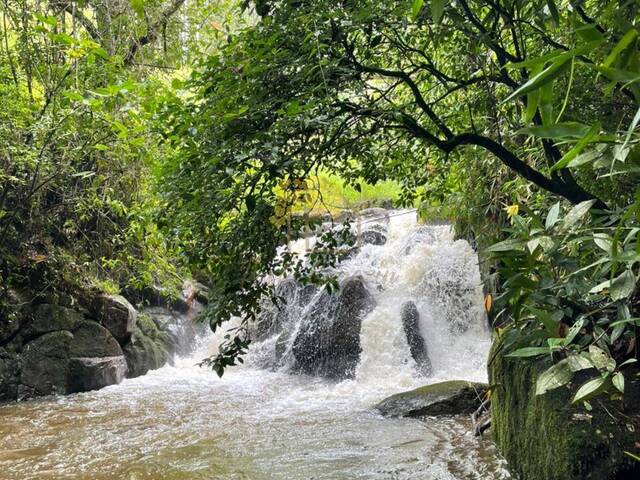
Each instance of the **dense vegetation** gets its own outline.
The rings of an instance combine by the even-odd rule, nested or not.
[[[434,210],[454,218],[460,234],[475,238],[485,260],[495,266],[498,288],[486,299],[506,350],[500,353],[525,358],[550,355],[555,365],[539,379],[538,394],[567,383],[575,371],[595,367],[598,375],[585,384],[574,401],[584,401],[601,391],[620,396],[624,390],[625,367],[636,358],[639,195],[640,58],[635,0],[260,0],[238,4],[162,0],[101,1],[3,1],[0,50],[0,278],[5,298],[10,290],[27,287],[41,296],[87,287],[138,292],[148,285],[178,286],[180,272],[190,271],[213,286],[207,318],[214,329],[234,314],[250,323],[259,311],[263,295],[273,295],[267,275],[289,273],[312,282],[328,281],[317,274],[316,268],[339,260],[339,243],[350,240],[347,229],[325,235],[307,264],[294,256],[278,254],[278,246],[301,234],[324,212],[351,206],[375,184],[397,194],[397,206],[421,204],[427,217]],[[246,350],[248,340],[241,328],[211,365],[220,372]],[[351,205],[339,205],[328,192],[344,181]]]
[[[187,97],[167,107],[168,133],[177,154],[166,166],[172,216],[191,251],[194,264],[209,270],[216,300],[208,316],[214,327],[230,315],[243,315],[249,322],[259,309],[259,297],[270,289],[264,280],[266,273],[289,271],[305,276],[296,258],[276,255],[276,248],[290,235],[303,229],[304,219],[292,214],[299,199],[309,196],[310,180],[323,171],[338,175],[353,186],[393,179],[401,184],[400,205],[412,204],[418,197],[428,205],[446,205],[456,212],[461,231],[474,232],[480,246],[496,255],[501,290],[490,300],[512,356],[552,355],[558,362],[540,381],[539,394],[567,382],[575,371],[595,366],[601,374],[578,392],[576,402],[602,390],[624,391],[624,366],[636,356],[637,200],[637,144],[639,62],[635,2],[548,1],[360,1],[337,2],[257,1],[258,23],[235,34],[190,77]],[[213,363],[219,369],[230,363],[246,346],[241,334]]]

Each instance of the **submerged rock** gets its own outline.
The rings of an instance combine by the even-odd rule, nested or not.
[[[455,380],[424,386],[414,390],[397,394],[385,399],[374,407],[384,416],[396,417],[400,416],[407,417],[415,417],[445,415],[470,414],[474,412],[481,403],[488,387],[486,384]]]
[[[387,237],[384,233],[374,229],[369,229],[362,232],[358,237],[359,243],[364,244],[370,244],[374,245],[379,246],[385,245],[387,241]]]
[[[403,327],[407,340],[411,354],[415,361],[421,374],[427,376],[431,374],[432,368],[428,354],[426,344],[419,329],[419,312],[414,302],[409,301],[402,305],[401,316]]]

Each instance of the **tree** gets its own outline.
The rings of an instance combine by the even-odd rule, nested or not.
[[[636,41],[620,44],[629,32],[635,32],[628,19],[638,18],[634,2],[620,6],[613,1],[602,11],[601,2],[569,1],[562,10],[551,0],[430,1],[255,1],[260,21],[236,35],[191,78],[188,100],[167,107],[168,135],[179,152],[167,169],[168,189],[172,213],[196,255],[194,261],[209,272],[217,287],[213,294],[220,308],[212,310],[210,320],[214,327],[234,313],[252,319],[259,308],[258,296],[269,289],[261,280],[266,272],[292,270],[295,260],[275,256],[276,247],[286,240],[285,221],[294,200],[283,200],[282,191],[321,170],[334,172],[353,184],[394,178],[403,184],[405,204],[413,201],[417,188],[453,171],[472,177],[479,158],[494,156],[504,168],[541,191],[577,204],[591,199],[599,209],[630,204],[633,195],[622,182],[598,177],[592,170],[571,170],[568,163],[593,141],[606,141],[600,132],[616,132],[620,123],[629,123],[637,106],[637,65],[632,62],[629,82],[620,82],[610,67],[625,50],[624,62],[637,59]]]

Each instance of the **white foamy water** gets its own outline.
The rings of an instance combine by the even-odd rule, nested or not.
[[[389,394],[444,379],[484,380],[489,338],[484,317],[475,255],[465,241],[454,242],[447,227],[420,228],[411,214],[391,218],[389,240],[385,246],[367,245],[341,268],[341,276],[362,275],[378,305],[363,321],[360,337],[362,355],[354,379],[336,382],[289,373],[286,365],[274,371],[246,366],[230,369],[222,379],[195,365],[221,337],[204,339],[196,354],[149,374],[97,391],[0,406],[0,480],[59,479],[248,480],[304,480],[391,479],[400,480],[499,479],[508,478],[489,438],[474,439],[467,416],[420,420],[383,418],[370,408]],[[399,314],[403,301],[414,300],[420,313],[420,325],[434,369],[432,377],[420,377],[408,349]],[[252,356],[264,356],[270,347],[256,347]]]

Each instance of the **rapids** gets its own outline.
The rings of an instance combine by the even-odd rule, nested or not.
[[[454,240],[448,226],[419,227],[412,212],[394,212],[390,218],[385,246],[363,245],[357,255],[345,262],[337,273],[342,277],[358,275],[365,279],[377,302],[375,309],[363,319],[360,337],[362,351],[355,378],[337,382],[291,373],[287,364],[275,370],[257,368],[274,352],[272,338],[251,348],[248,365],[230,369],[222,379],[194,364],[212,351],[219,338],[204,337],[193,356],[176,359],[175,364],[97,391],[0,406],[0,480],[57,479],[81,480],[194,479],[306,480],[311,479],[500,479],[509,477],[489,438],[474,439],[467,417],[433,418],[422,421],[411,419],[387,419],[372,411],[370,407],[388,395],[422,385],[449,379],[487,380],[485,365],[490,339],[483,311],[477,257],[466,241]],[[401,304],[412,299],[420,312],[420,327],[433,368],[433,376],[421,377],[410,354],[399,316]]]

